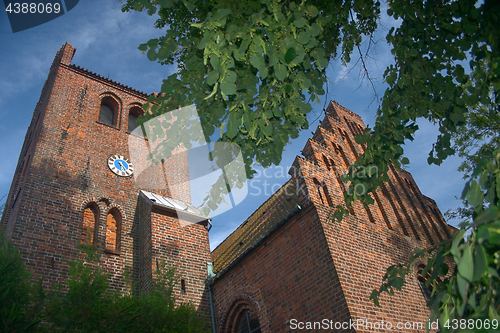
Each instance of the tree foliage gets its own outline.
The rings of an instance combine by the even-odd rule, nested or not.
[[[380,293],[385,292],[393,295],[395,290],[401,290],[406,276],[414,272],[414,264],[417,259],[423,259],[427,263],[422,273],[423,277],[431,273],[426,282],[426,287],[432,287],[433,294],[429,303],[432,310],[431,321],[438,319],[444,332],[454,331],[477,332],[488,319],[490,324],[496,319],[495,329],[499,327],[500,319],[499,311],[500,305],[500,221],[499,217],[500,185],[500,148],[493,152],[494,158],[481,161],[473,172],[463,191],[462,198],[473,209],[472,222],[463,222],[459,233],[430,249],[417,250],[407,264],[389,267],[379,290],[374,290],[371,297],[378,306]],[[491,332],[496,331],[492,325],[486,331]],[[450,273],[450,263],[454,269]],[[455,323],[467,323],[462,326]]]
[[[351,3],[340,1],[227,1],[150,1],[128,0],[122,10],[147,10],[149,14],[158,13],[157,28],[167,28],[164,36],[141,45],[139,49],[147,54],[148,59],[165,64],[176,64],[178,71],[165,79],[159,96],[150,96],[150,104],[145,107],[150,113],[145,116],[144,121],[179,107],[194,104],[198,108],[206,141],[216,140],[236,143],[241,149],[248,179],[253,175],[252,165],[256,163],[265,167],[279,164],[286,145],[299,134],[299,130],[308,128],[307,115],[312,109],[310,102],[319,102],[319,96],[324,94],[325,72],[329,59],[339,54],[343,62],[349,62],[352,51],[362,40],[362,36],[371,34],[376,26],[376,19],[379,13],[379,3],[371,0],[358,1]],[[180,131],[178,137],[169,137],[170,144],[157,147],[157,156],[169,157],[172,149],[182,142],[189,149],[192,141],[199,141],[200,132]],[[209,195],[206,199],[207,206],[216,207],[221,201],[220,196]],[[225,188],[223,179],[214,193],[224,192]],[[237,177],[229,174],[229,181]]]
[[[452,147],[463,160],[458,170],[463,172],[465,180],[469,178],[474,170],[483,160],[488,159],[493,155],[494,151],[500,147],[500,115],[498,111],[498,102],[491,98],[491,104],[484,105],[480,104],[473,108],[469,108],[466,117],[466,124],[458,129],[453,135],[453,145]],[[463,206],[456,209],[447,211],[444,215],[454,219],[471,219],[474,211],[472,207],[468,204],[466,200],[463,200]]]
[[[387,38],[395,58],[395,64],[389,67],[384,75],[389,86],[384,95],[374,129],[367,131],[361,140],[367,143],[366,153],[355,164],[359,168],[344,178],[354,186],[358,183],[363,184],[370,193],[388,177],[383,174],[378,178],[360,176],[359,167],[376,164],[380,170],[387,171],[387,164],[392,163],[399,169],[398,159],[403,153],[402,145],[406,139],[413,140],[417,118],[424,118],[439,125],[440,134],[429,155],[428,163],[438,165],[447,157],[456,152],[452,147],[452,135],[464,129],[467,120],[472,118],[480,106],[492,111],[492,122],[498,119],[498,100],[500,92],[500,58],[498,21],[500,17],[500,4],[495,1],[389,1],[389,14],[401,20],[400,27],[391,29]],[[441,325],[447,325],[454,320],[500,319],[500,302],[497,292],[500,288],[498,258],[500,254],[500,245],[496,237],[500,232],[499,200],[500,188],[498,168],[499,151],[492,145],[490,159],[469,165],[475,170],[465,188],[461,197],[473,208],[472,221],[462,223],[460,232],[447,241],[431,249],[416,252],[414,259],[423,256],[427,261],[426,271],[433,273],[427,284],[434,286],[431,319],[439,318]],[[371,295],[376,303],[379,292],[400,290],[410,265],[388,270],[382,287]],[[442,326],[444,332],[464,330],[464,326]],[[446,258],[452,259],[455,265],[452,272],[448,272]],[[374,201],[368,194],[358,198],[366,204]],[[357,199],[354,195],[346,198],[346,206]],[[447,279],[437,284],[439,275]],[[341,217],[345,210],[340,208],[337,217]]]
[[[194,104],[198,107],[207,139],[213,138],[238,144],[242,149],[249,177],[252,173],[251,164],[256,163],[266,166],[279,163],[286,144],[308,125],[306,117],[311,108],[310,103],[318,100],[323,91],[325,69],[329,61],[339,55],[342,62],[347,63],[353,50],[359,46],[363,37],[372,34],[378,26],[380,3],[368,0],[323,1],[263,0],[237,2],[227,1],[167,0],[128,0],[122,10],[147,10],[150,15],[158,12],[157,28],[166,28],[165,36],[151,40],[139,47],[153,61],[177,65],[179,70],[164,81],[160,95],[150,98],[148,119],[183,104]],[[371,193],[387,180],[390,162],[398,169],[410,162],[404,155],[403,145],[406,140],[412,140],[418,128],[417,120],[422,118],[438,125],[440,132],[428,158],[428,164],[438,164],[458,150],[451,146],[454,135],[477,130],[477,139],[483,140],[486,128],[491,125],[498,126],[498,100],[500,92],[499,40],[500,2],[493,0],[387,0],[388,15],[396,21],[386,36],[395,60],[383,74],[388,86],[381,101],[375,125],[356,138],[357,143],[365,143],[366,149],[344,180],[352,189],[362,187],[365,191],[346,190],[345,204],[337,207],[335,218],[340,221],[357,199],[366,205],[374,203]],[[435,287],[432,318],[498,318],[500,306],[496,292],[500,287],[498,281],[499,188],[498,157],[495,144],[488,148],[494,158],[487,163],[478,163],[477,152],[470,153],[468,168],[474,171],[462,196],[473,208],[472,222],[463,224],[461,232],[434,248],[417,251],[415,258],[425,256],[432,279],[428,282]],[[379,293],[401,288],[411,265],[388,269],[384,286],[372,295],[375,303]],[[456,266],[452,272],[448,272],[445,258],[454,259]],[[437,276],[449,273],[444,283],[436,284]],[[458,147],[468,144],[455,136]],[[207,197],[206,201],[218,204],[216,197]],[[378,169],[376,174],[365,173],[371,169]]]

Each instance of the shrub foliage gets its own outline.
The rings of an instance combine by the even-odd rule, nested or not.
[[[23,262],[20,254],[5,238],[3,233],[0,237],[0,331],[5,332],[176,332],[202,332],[206,323],[199,315],[191,304],[179,304],[173,294],[173,289],[176,284],[175,270],[164,263],[156,271],[157,279],[153,281],[149,294],[134,295],[130,292],[123,293],[109,289],[109,277],[101,267],[98,254],[94,248],[87,246],[82,248],[77,260],[70,262],[69,278],[64,285],[58,285],[50,290],[43,290],[41,282],[33,281]]]

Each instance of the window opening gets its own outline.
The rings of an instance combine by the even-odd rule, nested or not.
[[[249,310],[244,310],[239,319],[237,327],[237,333],[259,333],[261,332],[259,320],[257,316],[253,311]]]
[[[106,223],[106,233],[105,250],[112,252],[119,252],[120,241],[120,237],[121,217],[117,209],[111,209],[107,216]]]
[[[98,121],[109,126],[117,127],[118,114],[120,107],[117,101],[113,98],[109,96],[104,96],[101,100],[99,115]]]
[[[186,294],[186,287],[185,280],[183,279],[181,279],[181,292],[182,294]]]
[[[98,216],[97,204],[91,203],[84,209],[83,220],[83,226],[82,241],[85,243],[93,244],[95,239],[95,233],[97,229]]]
[[[138,118],[143,114],[143,110],[139,107],[137,106],[135,106],[131,108],[130,109],[128,117],[128,132],[131,133],[138,127],[137,122]],[[135,133],[133,134],[137,134],[139,133]]]
[[[107,125],[112,126],[114,125],[114,112],[110,106],[106,104],[101,104],[100,109],[99,118],[99,122],[100,122]]]

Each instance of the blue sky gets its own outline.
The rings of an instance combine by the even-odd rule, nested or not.
[[[0,157],[0,197],[8,193],[24,137],[56,51],[68,40],[77,50],[72,63],[148,94],[159,90],[163,79],[175,71],[173,67],[161,66],[148,60],[137,48],[139,44],[162,35],[161,31],[152,27],[155,18],[143,13],[121,13],[119,1],[81,0],[75,8],[59,18],[37,27],[13,34],[3,7],[0,16],[0,113],[2,121],[0,125]],[[438,167],[427,165],[427,157],[438,132],[436,127],[426,122],[419,122],[420,129],[415,140],[405,146],[406,155],[411,161],[408,171],[412,173],[422,193],[434,199],[443,213],[450,208],[454,208],[460,203],[454,198],[460,194],[464,184],[461,175],[456,170],[460,161],[454,156]],[[286,169],[300,152],[311,133],[320,124],[317,119],[286,149],[281,166],[258,172],[260,176],[253,179],[248,185],[248,196],[235,208],[213,218],[213,228],[210,232],[211,244],[213,248],[251,214],[277,187],[288,179]],[[322,105],[316,104],[309,117],[311,122],[321,115],[325,101],[333,100],[361,116],[366,124],[373,126],[378,103],[374,98],[374,92],[366,81],[361,81],[359,65],[352,68],[356,57],[347,68],[341,66],[339,62],[331,61],[328,70],[328,94],[322,97]],[[378,42],[372,49],[372,59],[368,63],[371,76],[375,78],[377,92],[381,97],[385,88],[382,81],[382,74],[392,58],[383,37],[385,33],[382,29]],[[392,23],[383,16],[380,23],[387,27]]]

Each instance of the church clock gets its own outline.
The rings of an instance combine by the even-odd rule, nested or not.
[[[128,159],[121,155],[114,155],[108,158],[108,166],[112,172],[118,175],[118,176],[127,177],[131,176],[133,173],[134,168],[132,164]]]

